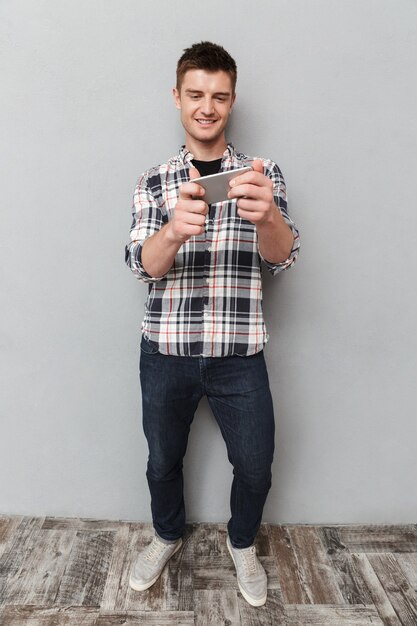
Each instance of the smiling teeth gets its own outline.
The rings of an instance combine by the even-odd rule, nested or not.
[[[210,124],[214,123],[214,120],[205,120],[199,119],[197,120],[199,123],[206,124]]]

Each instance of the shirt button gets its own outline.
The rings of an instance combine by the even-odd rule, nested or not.
[[[206,249],[208,250],[206,251],[211,252],[212,249],[211,246]]]

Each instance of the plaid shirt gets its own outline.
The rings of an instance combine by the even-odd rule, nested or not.
[[[298,230],[287,213],[286,187],[280,168],[272,161],[263,159],[265,175],[274,181],[274,200],[286,222],[294,234],[294,244],[288,259],[280,263],[269,263],[260,253],[255,225],[237,215],[236,199],[209,205],[205,231],[202,235],[192,237],[181,246],[169,271],[162,277],[151,277],[144,269],[141,259],[142,246],[146,238],[154,234],[171,219],[178,197],[179,186],[189,180],[189,169],[194,156],[183,145],[178,154],[163,165],[152,168],[141,175],[135,187],[133,199],[133,221],[130,232],[130,242],[125,248],[125,261],[138,279],[150,285],[141,332],[161,353],[169,355],[219,357],[234,355],[249,356],[262,350],[269,337],[264,322],[262,307],[261,261],[273,275],[292,266],[298,255],[300,243]],[[238,152],[230,142],[222,157],[221,171],[231,170],[249,163],[254,159]]]

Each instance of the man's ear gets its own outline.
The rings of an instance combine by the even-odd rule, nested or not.
[[[172,92],[175,104],[177,109],[181,109],[181,105],[180,96],[178,91],[176,87],[175,86],[172,90]]]

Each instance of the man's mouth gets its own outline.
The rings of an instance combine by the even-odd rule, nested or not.
[[[205,126],[209,126],[215,123],[217,121],[213,119],[210,119],[196,118],[196,120],[200,125]]]

